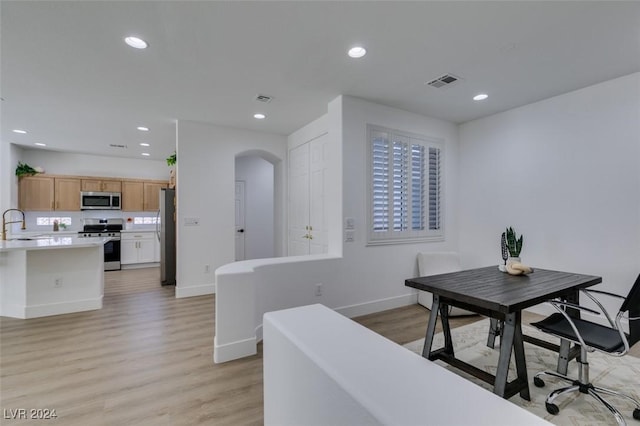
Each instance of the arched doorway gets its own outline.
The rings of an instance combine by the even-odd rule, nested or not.
[[[236,193],[235,202],[236,224],[236,260],[244,260],[275,257],[278,255],[276,247],[276,207],[275,202],[276,187],[275,164],[276,160],[271,154],[257,151],[252,151],[239,154],[235,159],[235,189]]]

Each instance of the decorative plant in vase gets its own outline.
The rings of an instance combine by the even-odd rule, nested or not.
[[[518,239],[513,227],[509,227],[502,235],[501,241],[502,245],[502,258],[505,260],[504,271],[512,275],[520,275],[534,272],[532,268],[521,263],[520,262],[520,255],[523,244],[523,238],[522,234]]]
[[[506,243],[507,249],[511,258],[516,258],[519,262],[519,257],[522,249],[523,241],[523,236],[521,235],[519,239],[516,239],[516,233],[512,227],[506,228]]]

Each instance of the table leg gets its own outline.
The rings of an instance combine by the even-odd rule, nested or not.
[[[500,331],[501,325],[500,321],[494,318],[490,318],[490,327],[487,342],[487,344],[486,344],[489,348],[494,349],[495,345],[495,341],[496,337],[500,335]]]
[[[443,328],[444,341],[444,352],[454,357],[454,352],[449,321],[448,318],[449,305],[445,303],[440,303],[440,316]]]
[[[435,334],[435,330],[438,313],[439,312],[440,300],[439,296],[434,294],[427,330],[426,332],[424,345],[422,353],[422,357],[429,359],[433,342],[433,338]]]
[[[528,379],[523,341],[523,337],[521,325],[521,312],[517,312],[515,319],[516,320],[514,336],[514,354],[516,366],[517,376],[520,381],[526,385],[525,387],[520,390],[520,396],[524,399],[530,401],[530,394],[528,384]]]
[[[513,346],[516,326],[516,313],[511,313],[506,315],[503,325],[500,348],[500,352],[494,386],[494,393],[504,398],[508,377],[508,373],[511,354]]]

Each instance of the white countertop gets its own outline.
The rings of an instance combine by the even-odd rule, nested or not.
[[[54,249],[93,247],[103,245],[112,238],[104,237],[81,238],[75,235],[62,235],[53,237],[48,236],[36,237],[23,237],[32,239],[27,240],[23,239],[11,239],[4,241],[0,241],[0,252],[19,250],[31,250]],[[23,238],[21,237],[13,237],[16,238]]]

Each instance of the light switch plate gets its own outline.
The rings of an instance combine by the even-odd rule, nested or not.
[[[346,217],[345,220],[345,229],[354,229],[355,227],[355,219],[352,217]]]
[[[355,240],[355,232],[351,230],[347,230],[344,235],[345,235],[344,241],[347,242],[354,242]]]
[[[184,225],[187,226],[198,226],[200,221],[199,218],[184,218]]]

